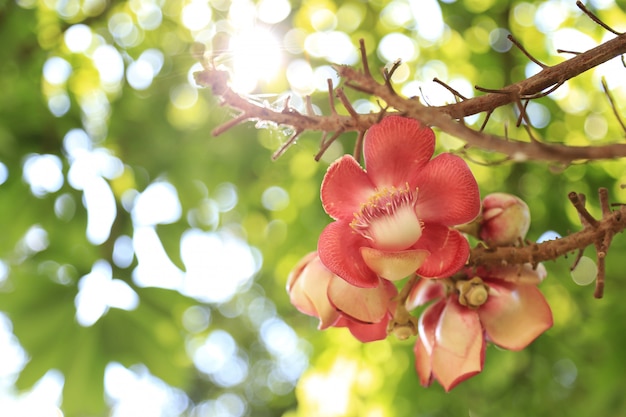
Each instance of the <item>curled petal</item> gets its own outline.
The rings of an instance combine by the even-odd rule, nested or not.
[[[365,263],[361,257],[360,248],[367,245],[367,241],[358,234],[353,232],[348,223],[341,221],[338,221],[328,224],[321,234],[318,243],[318,253],[321,260],[324,265],[335,274],[347,281],[349,283],[358,287],[373,288],[379,286],[379,279],[375,272],[370,269]]]
[[[361,204],[367,202],[370,196],[375,193],[375,189],[367,174],[354,158],[349,155],[345,155],[330,165],[321,185],[321,198],[324,209],[333,219],[352,219],[354,213],[360,209]]]
[[[330,280],[335,276],[326,268],[325,268],[315,253],[306,256],[296,267],[288,279],[288,291],[291,303],[300,311],[303,313],[320,319],[319,329],[324,329],[333,325],[338,318],[339,314],[330,302],[326,293]],[[303,268],[299,268],[304,261],[305,264]]]
[[[425,346],[420,338],[418,337],[414,346],[415,364],[415,368],[420,380],[421,386],[427,387],[431,385],[433,379],[431,361],[431,357],[426,350]]]
[[[419,337],[421,340],[428,355],[431,355],[435,345],[435,339],[436,331],[441,315],[446,304],[445,300],[441,300],[431,305],[426,308],[418,320],[418,329]]]
[[[368,247],[360,248],[361,255],[366,265],[378,275],[386,279],[393,281],[400,280],[413,273],[422,265],[430,253],[425,250],[386,251],[384,251]]]
[[[497,283],[492,280],[487,283],[490,287],[490,293],[487,302],[478,309],[478,314],[485,330],[487,337],[495,344],[501,347],[512,350],[520,350],[524,348],[541,334],[552,326],[553,318],[551,310],[544,297],[535,285],[515,285],[507,283]]]
[[[413,185],[413,177],[422,170],[433,155],[435,143],[434,131],[415,120],[399,116],[388,116],[379,123],[374,125],[367,131],[364,143],[364,153],[367,171],[376,187],[403,186],[407,183]]]
[[[439,298],[445,298],[446,293],[444,284],[440,280],[424,279],[420,279],[413,287],[410,292],[405,304],[405,307],[410,311],[420,306],[425,304],[434,299]]]
[[[480,197],[477,183],[465,161],[457,156],[445,153],[433,159],[420,173],[416,181],[416,185],[419,189],[419,196],[416,209],[419,217],[426,222],[438,223],[448,226],[459,225],[472,221],[480,212]]]
[[[328,287],[328,298],[333,305],[345,315],[365,323],[377,323],[381,321],[388,312],[391,301],[391,299],[397,295],[397,289],[393,284],[386,280],[379,280],[379,286],[375,288],[360,288],[349,284],[344,280],[336,276],[330,279]]]
[[[387,324],[391,318],[391,314],[387,313],[380,322],[371,324],[358,322],[345,316],[340,317],[334,327],[347,327],[353,336],[364,343],[385,339],[387,336]]]
[[[469,245],[466,238],[458,231],[436,224],[425,224],[422,237],[413,248],[428,250],[430,254],[417,272],[418,275],[429,278],[435,278],[448,277],[459,271],[465,264],[469,256]]]

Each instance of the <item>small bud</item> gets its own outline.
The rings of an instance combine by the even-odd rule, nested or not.
[[[487,301],[489,288],[482,280],[480,277],[475,277],[468,281],[464,280],[456,281],[456,287],[459,292],[459,303],[464,306],[471,308],[477,308],[484,304]]]
[[[506,246],[517,245],[522,242],[525,237],[530,225],[530,213],[527,204],[522,200],[516,196],[504,193],[494,193],[487,196],[483,199],[483,209],[479,237],[490,246]]]

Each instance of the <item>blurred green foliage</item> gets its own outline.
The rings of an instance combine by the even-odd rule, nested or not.
[[[362,346],[341,328],[318,333],[315,320],[298,313],[289,303],[284,288],[289,271],[301,256],[316,248],[318,234],[329,221],[319,202],[319,184],[330,160],[353,149],[353,136],[342,137],[318,164],[314,161],[319,138],[309,133],[273,163],[270,156],[287,138],[288,132],[264,123],[239,125],[216,138],[209,133],[234,115],[206,90],[196,90],[189,80],[196,62],[191,52],[193,42],[202,42],[217,62],[237,71],[238,60],[248,57],[246,74],[265,71],[265,55],[254,46],[237,52],[228,41],[246,28],[248,15],[277,38],[281,57],[270,77],[247,91],[252,99],[281,107],[289,90],[296,107],[308,93],[322,112],[329,112],[324,76],[333,52],[314,35],[335,36],[336,46],[347,39],[352,48],[339,58],[353,64],[359,38],[365,39],[371,68],[382,68],[401,44],[404,63],[396,74],[398,89],[436,105],[454,100],[431,82],[435,76],[470,96],[472,84],[495,89],[529,76],[534,71],[525,56],[502,40],[508,30],[537,58],[548,65],[561,61],[559,39],[601,42],[607,34],[567,1],[506,1],[500,0],[335,2],[327,0],[301,2],[212,0],[207,3],[138,0],[118,1],[0,1],[0,218],[3,234],[0,244],[0,306],[28,359],[1,376],[6,394],[15,399],[53,368],[63,374],[62,411],[66,417],[124,415],[114,389],[105,385],[105,372],[118,363],[138,376],[148,373],[169,385],[178,406],[154,415],[279,416],[537,416],[626,415],[623,387],[626,382],[626,304],[622,302],[625,240],[618,235],[607,258],[607,290],[603,300],[592,299],[592,288],[576,286],[568,270],[576,255],[546,264],[550,276],[541,286],[554,311],[555,326],[521,353],[488,348],[485,371],[446,394],[440,387],[421,388],[414,372],[411,341],[386,340]],[[564,235],[581,227],[566,197],[569,191],[586,193],[593,213],[598,215],[597,187],[608,187],[613,203],[625,200],[626,170],[622,159],[561,167],[544,163],[494,164],[502,156],[472,149],[463,152],[460,141],[440,134],[438,151],[456,151],[466,156],[484,194],[498,190],[516,194],[528,201],[533,219],[529,239],[536,239],[549,229]],[[554,95],[535,101],[529,112],[540,138],[573,145],[610,143],[624,137],[599,82],[606,75],[620,112],[626,110],[625,70],[618,61],[572,79]],[[126,309],[110,307],[91,325],[80,324],[76,316],[81,284],[100,260],[111,266],[111,277],[120,280],[138,296],[138,306]],[[217,286],[192,291],[177,282],[177,274],[192,268],[183,237],[192,230],[221,245],[194,256],[207,262],[202,278],[217,284],[230,279],[236,264],[251,264],[252,271],[224,298],[216,296]],[[171,219],[144,224],[134,209],[138,196],[154,183],[172,184],[181,211]],[[138,233],[154,229],[171,262],[160,285],[142,285],[137,266],[161,256],[157,246],[138,259]],[[526,132],[515,128],[515,109],[506,106],[493,113],[486,130],[524,139]],[[77,163],[80,154],[101,155],[88,160],[110,200],[88,200],[84,175]],[[626,27],[626,12],[611,1],[590,1],[591,9],[617,29]],[[97,223],[95,209],[114,201],[114,218],[97,237],[86,235],[88,225]],[[29,178],[29,161],[45,161],[43,177]],[[303,62],[310,79],[289,76],[293,61]],[[232,346],[229,358],[206,354],[207,347]],[[354,102],[375,109],[375,99],[354,93]],[[74,149],[67,132],[90,140]],[[228,242],[236,242],[240,257],[227,254]],[[397,35],[386,49],[380,46],[389,34]],[[480,127],[484,115],[466,120]],[[226,256],[227,268],[212,258]],[[223,344],[205,345],[213,336]],[[160,271],[157,264],[142,280]]]

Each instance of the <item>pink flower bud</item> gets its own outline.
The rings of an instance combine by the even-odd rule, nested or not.
[[[525,237],[530,225],[530,213],[527,204],[522,200],[516,196],[504,193],[494,193],[486,196],[483,200],[483,209],[479,237],[490,246],[499,246],[518,245]]]

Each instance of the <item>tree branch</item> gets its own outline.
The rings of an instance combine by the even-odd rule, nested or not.
[[[346,81],[346,86],[382,99],[390,107],[408,117],[415,118],[428,125],[435,126],[443,131],[464,141],[470,146],[504,154],[514,161],[537,160],[560,162],[566,164],[576,161],[619,158],[626,156],[626,143],[618,143],[596,146],[569,146],[557,143],[548,143],[536,141],[525,142],[474,130],[454,120],[482,112],[492,112],[496,107],[547,94],[544,90],[552,91],[569,79],[626,52],[626,35],[621,35],[559,64],[544,68],[537,74],[525,80],[515,83],[494,92],[441,107],[428,107],[416,100],[401,97],[391,87],[388,71],[383,84],[376,81],[369,72],[362,44],[363,72],[347,66],[337,66],[337,71]],[[211,87],[215,95],[220,96],[224,104],[241,112],[234,120],[213,130],[213,134],[219,134],[235,125],[248,120],[262,120],[293,127],[297,132],[318,131],[323,133],[356,131],[362,134],[388,111],[387,107],[377,113],[357,114],[346,101],[341,89],[335,90],[351,115],[346,116],[333,113],[326,116],[303,114],[291,108],[275,110],[238,95],[228,87],[228,73],[207,65],[204,71],[195,73],[196,81],[201,86]]]

